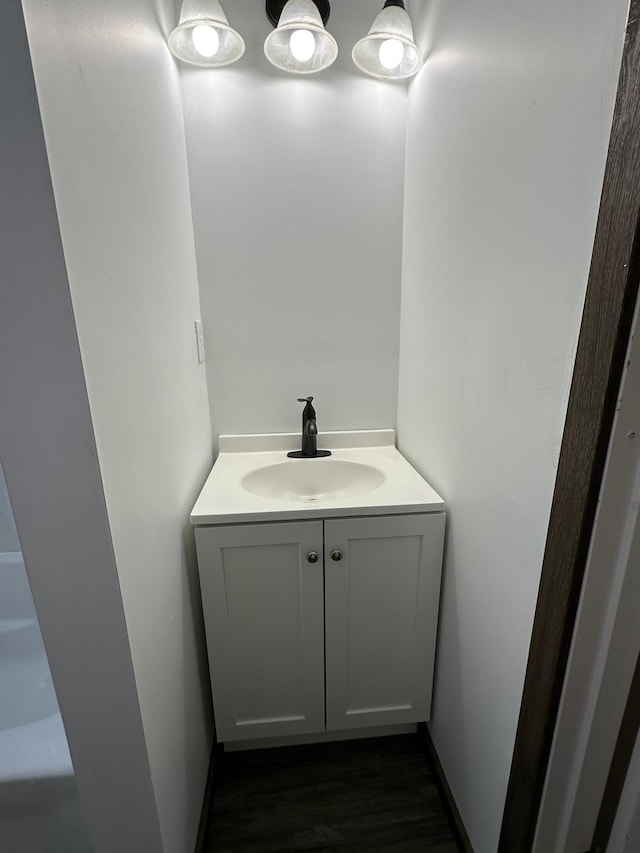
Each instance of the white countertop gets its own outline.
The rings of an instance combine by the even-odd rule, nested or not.
[[[332,457],[307,460],[288,460],[286,454],[290,450],[299,450],[301,434],[286,434],[235,436],[220,436],[218,458],[197,500],[190,517],[192,525],[311,519],[365,515],[380,515],[431,512],[441,512],[445,509],[444,501],[404,458],[395,447],[394,430],[370,430],[366,431],[329,432],[318,435],[318,449],[331,449]],[[244,479],[260,469],[285,463],[289,465],[330,465],[342,461],[369,466],[379,472],[380,484],[361,493],[348,495],[319,494],[313,497],[269,497],[252,493],[242,485]]]

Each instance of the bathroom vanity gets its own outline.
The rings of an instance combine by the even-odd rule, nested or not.
[[[445,521],[444,502],[395,449],[392,429],[319,435],[318,446],[332,450],[330,458],[286,459],[299,438],[293,435],[221,436],[220,454],[191,514],[196,529],[196,541],[218,741],[229,742],[375,729],[428,720],[430,709]]]

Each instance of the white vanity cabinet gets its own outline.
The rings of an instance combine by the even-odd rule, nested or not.
[[[430,709],[445,519],[444,511],[418,514],[196,527],[196,539],[218,741],[232,741],[427,721]]]
[[[290,522],[195,528],[200,580],[215,716],[217,739],[223,741],[320,732],[325,729],[324,687],[324,626],[323,521]],[[308,562],[308,556],[316,554],[318,562]]]
[[[329,731],[427,721],[430,713],[445,522],[445,513],[419,515],[370,517],[325,521],[325,589],[326,727]]]

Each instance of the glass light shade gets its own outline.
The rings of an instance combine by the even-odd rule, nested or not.
[[[329,67],[337,57],[338,49],[336,41],[325,29],[319,11],[313,0],[288,0],[282,11],[277,28],[270,33],[265,41],[264,50],[267,59],[276,67],[289,72],[301,74],[315,73]]]
[[[357,42],[352,51],[352,58],[358,68],[369,75],[382,79],[404,79],[415,75],[423,65],[422,55],[415,43],[410,17],[402,5],[387,5],[377,16],[367,36]]]
[[[245,44],[239,33],[229,26],[227,19],[218,0],[183,0],[179,23],[169,36],[168,43],[171,51],[178,59],[189,64],[208,68],[224,66],[236,61],[244,54]]]

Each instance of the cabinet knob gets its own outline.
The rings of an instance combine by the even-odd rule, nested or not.
[[[342,551],[337,549],[331,552],[331,556],[332,560],[336,561],[340,561],[342,559],[343,555]]]
[[[307,557],[307,561],[310,563],[316,563],[318,560],[318,553],[314,551],[312,551],[308,553]]]

